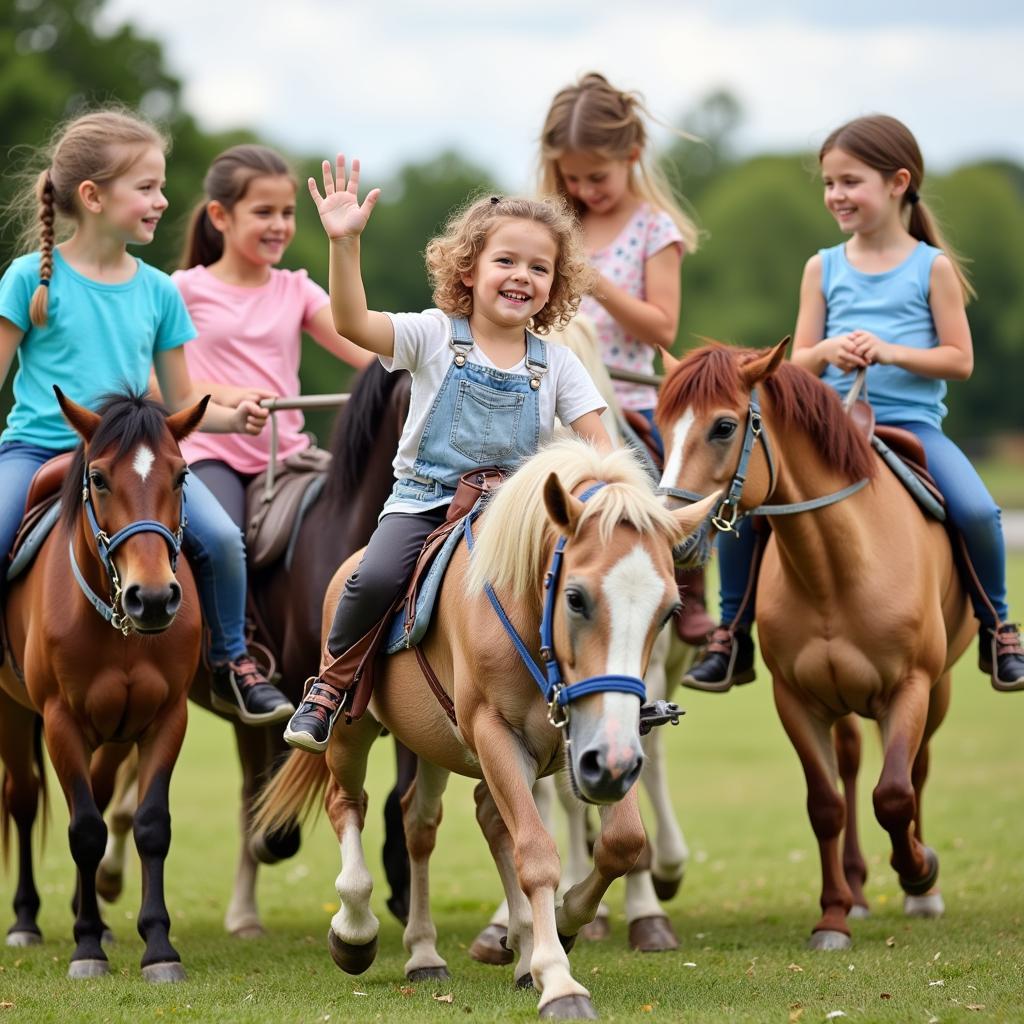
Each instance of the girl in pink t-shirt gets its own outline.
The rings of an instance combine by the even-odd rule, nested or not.
[[[205,197],[194,213],[187,237],[181,268],[173,276],[196,327],[197,338],[184,349],[191,377],[207,386],[219,402],[232,397],[260,398],[298,395],[302,331],[306,331],[325,348],[352,366],[361,367],[373,358],[334,330],[327,293],[304,272],[276,269],[295,232],[296,182],[285,160],[273,150],[259,145],[237,145],[217,156],[204,179]],[[182,444],[183,453],[194,471],[217,497],[240,530],[245,526],[245,486],[269,465],[269,430],[257,438],[227,436],[209,442],[203,439]],[[278,412],[280,460],[309,446],[300,410]]]

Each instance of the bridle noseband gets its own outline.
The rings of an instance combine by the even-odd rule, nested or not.
[[[95,593],[84,578],[75,558],[73,537],[69,539],[69,557],[74,576],[85,597],[101,616],[126,637],[135,630],[130,618],[125,615],[121,604],[122,592],[120,578],[112,557],[116,549],[131,537],[141,533],[156,533],[164,539],[168,547],[172,572],[176,572],[177,562],[181,547],[184,528],[187,524],[185,509],[184,486],[181,491],[178,529],[173,533],[166,525],[155,520],[138,520],[122,528],[110,538],[100,527],[92,501],[89,480],[89,466],[87,462],[83,468],[82,499],[89,528],[96,545],[99,559],[110,580],[110,602],[106,602]]]
[[[784,504],[762,504],[741,512],[740,503],[750,460],[756,441],[761,441],[768,469],[769,485],[766,497],[770,498],[775,491],[777,480],[774,460],[768,436],[764,426],[759,399],[756,387],[751,389],[745,432],[738,464],[722,502],[709,520],[720,533],[736,533],[736,527],[743,518],[753,515],[773,516],[794,514],[828,506],[843,500],[863,488],[869,482],[866,477],[836,492],[804,501]],[[660,486],[655,490],[658,494],[670,496],[691,502],[699,501],[706,496],[687,489]]]

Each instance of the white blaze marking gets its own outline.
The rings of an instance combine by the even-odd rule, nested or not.
[[[145,482],[150,472],[155,459],[153,452],[145,445],[140,445],[136,450],[133,462],[133,467],[140,477]]]
[[[649,553],[638,544],[631,552],[618,561],[604,578],[602,589],[609,607],[611,626],[607,657],[606,673],[641,677],[644,646],[654,615],[665,597],[665,582],[657,571]]]
[[[685,413],[677,422],[672,434],[672,446],[666,461],[661,483],[661,487],[677,487],[682,470],[683,450],[688,433],[694,422],[695,418],[693,411],[688,409]]]

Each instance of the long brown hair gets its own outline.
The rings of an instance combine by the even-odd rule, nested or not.
[[[653,120],[638,93],[619,91],[601,74],[590,71],[577,82],[559,91],[551,103],[540,138],[540,189],[543,194],[560,195],[580,217],[586,211],[582,202],[570,196],[557,164],[565,153],[572,151],[597,154],[611,160],[626,160],[638,153],[637,159],[630,162],[629,188],[634,195],[668,214],[679,228],[687,254],[696,252],[701,234],[693,221],[684,211],[662,172],[651,162],[648,150],[649,138],[645,120]]]
[[[253,144],[240,144],[220,153],[213,161],[204,179],[204,199],[197,204],[190,219],[180,263],[181,269],[188,269],[197,265],[208,266],[221,258],[224,250],[223,234],[213,225],[208,212],[208,204],[215,200],[229,212],[244,196],[255,178],[287,175],[295,185],[295,177],[285,158],[269,147]]]
[[[895,117],[879,114],[856,118],[842,125],[829,134],[819,150],[819,163],[831,149],[840,149],[878,172],[885,178],[890,178],[902,168],[910,174],[910,183],[902,199],[902,211],[907,218],[907,229],[912,236],[942,250],[951,263],[967,301],[976,296],[976,292],[969,280],[961,259],[945,239],[936,218],[921,196],[924,173],[924,161],[916,139],[907,127]]]
[[[46,169],[32,176],[14,206],[24,212],[26,223],[22,236],[22,246],[28,251],[37,248],[40,254],[40,282],[32,296],[29,312],[31,323],[38,327],[46,326],[48,319],[49,285],[53,275],[53,254],[58,216],[73,221],[80,215],[75,200],[78,188],[86,180],[103,186],[125,173],[135,162],[143,149],[153,146],[165,154],[169,146],[166,137],[153,125],[126,108],[107,108],[82,115],[58,127],[45,150]]]

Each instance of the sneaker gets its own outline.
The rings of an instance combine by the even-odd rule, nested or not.
[[[309,681],[309,686],[302,703],[292,716],[284,732],[284,739],[291,746],[313,753],[322,753],[326,750],[335,721],[345,705],[348,694],[341,691],[321,679],[315,677]]]
[[[755,678],[753,640],[748,630],[739,628],[734,630],[720,625],[712,633],[702,658],[682,679],[683,685],[707,692],[725,692],[735,685],[752,682]]]
[[[1024,654],[1019,627],[1015,624],[1007,623],[994,628],[982,626],[979,631],[979,669],[990,676],[993,688],[1002,692],[1024,690]]]
[[[224,713],[238,717],[245,725],[258,725],[272,723],[285,719],[294,711],[294,707],[284,694],[269,682],[253,658],[247,652],[236,660],[213,668],[211,690],[211,702],[214,708]]]

